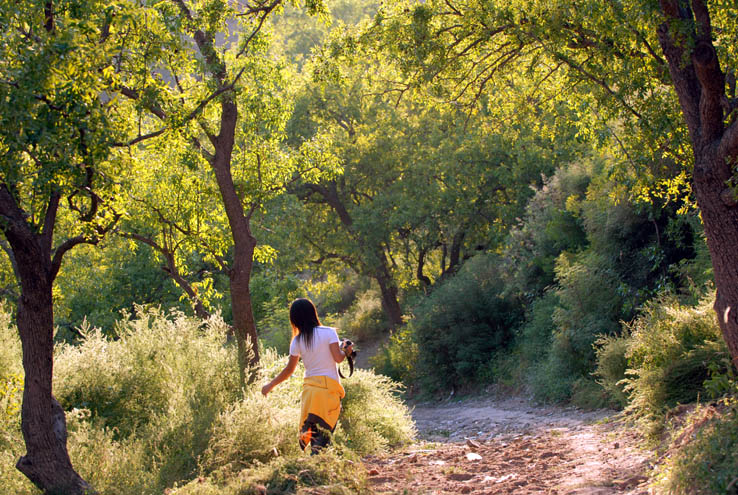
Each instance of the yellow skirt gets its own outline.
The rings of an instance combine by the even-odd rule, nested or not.
[[[309,415],[312,414],[319,417],[329,425],[331,430],[335,428],[341,409],[341,399],[345,397],[345,390],[339,382],[329,377],[323,376],[313,376],[304,378],[301,402],[301,409],[300,428],[304,424]]]

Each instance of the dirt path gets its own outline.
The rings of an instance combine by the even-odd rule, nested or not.
[[[376,494],[442,494],[461,493],[484,494],[590,494],[594,495],[617,494],[639,495],[648,493],[647,480],[649,453],[636,449],[635,435],[621,424],[611,419],[612,412],[583,412],[573,409],[533,406],[522,400],[511,399],[499,401],[477,399],[442,405],[420,404],[413,412],[422,442],[398,453],[367,459],[370,481]]]

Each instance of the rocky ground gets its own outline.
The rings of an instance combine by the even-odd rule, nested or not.
[[[538,407],[520,399],[476,399],[438,404],[418,404],[413,411],[421,441],[403,451],[384,456],[371,457],[366,460],[371,485],[377,494],[445,494],[460,493],[483,494],[590,494],[594,495],[617,494],[641,495],[649,493],[647,480],[651,453],[637,449],[635,434],[620,422],[612,411],[584,412],[572,408]]]

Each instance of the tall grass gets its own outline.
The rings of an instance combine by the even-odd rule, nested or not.
[[[677,495],[729,495],[738,493],[738,406],[733,398],[727,405],[699,407],[688,416],[683,427],[674,432],[668,456],[664,456],[665,462],[657,468],[655,488],[661,493]]]
[[[629,395],[630,409],[645,417],[660,418],[668,408],[697,400],[699,396],[705,394],[704,382],[709,378],[711,365],[723,363],[728,352],[721,334],[712,305],[714,298],[704,298],[698,306],[685,306],[669,296],[649,302],[644,308],[640,316],[627,328],[630,334],[625,355],[629,367],[624,380],[624,392]]]
[[[260,393],[261,384],[280,370],[287,360],[272,350],[264,351],[259,379],[244,389],[239,388],[236,351],[226,338],[226,325],[217,317],[204,322],[184,315],[140,308],[137,313],[117,324],[115,339],[107,337],[97,330],[83,327],[81,344],[56,347],[55,394],[67,411],[70,458],[82,476],[103,494],[130,495],[160,494],[169,488],[191,493],[195,486],[213,489],[212,493],[259,493],[258,485],[268,486],[270,493],[281,493],[291,487],[321,484],[351,485],[356,492],[363,485],[360,463],[347,462],[353,458],[392,445],[411,441],[415,432],[407,409],[396,396],[397,384],[368,372],[359,372],[344,383],[348,394],[335,438],[335,449],[325,455],[336,462],[335,466],[322,466],[298,450],[297,440],[302,369],[265,398]],[[36,489],[12,466],[24,450],[19,424],[19,408],[8,407],[0,411],[0,485],[20,495],[36,495]],[[8,317],[0,316],[0,339],[4,344],[0,358],[19,370],[20,350],[17,334]],[[20,405],[19,392],[0,393],[0,404]],[[0,372],[0,386],[14,383],[11,375]],[[293,477],[307,469],[291,484],[279,479],[279,472]]]

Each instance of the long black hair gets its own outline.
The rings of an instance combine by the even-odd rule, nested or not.
[[[317,311],[313,303],[309,299],[303,298],[299,298],[292,302],[290,309],[290,320],[295,338],[300,339],[307,348],[312,347],[314,328],[321,325],[317,315]]]

